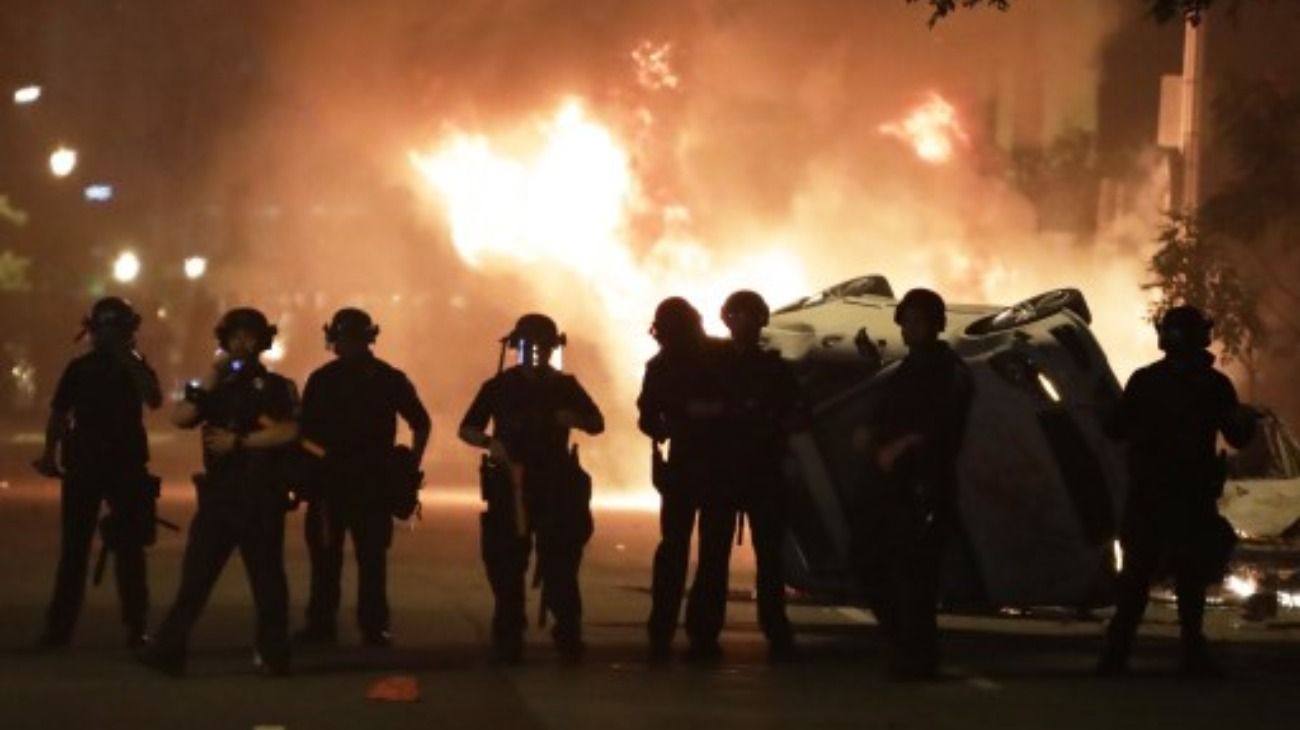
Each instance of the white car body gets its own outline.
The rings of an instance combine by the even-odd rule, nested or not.
[[[945,563],[944,601],[951,605],[1087,605],[1104,600],[1114,571],[1114,539],[1125,488],[1122,449],[1103,434],[1100,420],[1120,396],[1119,386],[1103,352],[1089,330],[1086,303],[1076,290],[1056,290],[1008,308],[983,305],[949,305],[945,338],[970,366],[976,389],[959,464],[959,512],[962,531]],[[872,409],[906,350],[892,317],[897,303],[884,277],[866,275],[774,312],[764,341],[793,365],[814,413],[811,431],[794,437],[786,475],[794,487],[786,552],[787,582],[812,595],[847,598],[858,593],[850,562],[849,505],[860,491],[874,488],[865,475],[866,456],[853,443],[853,431],[870,420]]]

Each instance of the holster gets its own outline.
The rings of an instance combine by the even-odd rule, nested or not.
[[[419,463],[411,449],[404,445],[394,447],[386,464],[385,479],[389,500],[390,509],[394,517],[404,520],[414,515],[418,518],[420,514],[419,492],[424,482],[424,474],[419,467]]]

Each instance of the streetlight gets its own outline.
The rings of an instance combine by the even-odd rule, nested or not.
[[[41,87],[37,85],[29,85],[16,89],[13,93],[13,102],[18,105],[25,105],[33,103],[41,97],[42,91]]]
[[[114,189],[112,185],[103,183],[97,183],[86,186],[83,191],[84,198],[88,201],[101,203],[110,201],[114,195]]]
[[[133,252],[128,250],[123,252],[117,256],[113,263],[113,268],[112,272],[114,279],[121,283],[130,283],[136,280],[141,270],[141,262],[137,255]]]
[[[185,259],[183,263],[183,268],[186,278],[192,280],[197,280],[205,275],[207,266],[207,261],[204,257],[198,256],[192,256]]]
[[[49,164],[52,173],[57,177],[61,178],[70,175],[77,165],[78,155],[75,150],[62,146],[50,153]]]

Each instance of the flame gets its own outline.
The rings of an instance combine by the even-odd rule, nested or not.
[[[630,54],[635,65],[636,79],[640,86],[651,91],[674,90],[679,88],[681,80],[672,67],[671,61],[673,49],[672,43],[657,44],[650,41],[645,41],[638,45]]]
[[[465,262],[474,268],[531,266],[537,274],[531,278],[560,288],[542,296],[549,307],[579,306],[580,296],[595,296],[598,305],[582,311],[596,316],[612,367],[625,394],[635,394],[642,362],[652,354],[656,344],[645,334],[657,301],[669,295],[685,296],[699,308],[711,333],[726,333],[718,313],[727,294],[739,288],[756,289],[774,303],[792,300],[810,288],[791,242],[774,240],[746,247],[756,253],[723,259],[691,233],[691,210],[679,204],[665,204],[648,212],[660,222],[664,233],[639,252],[634,243],[633,216],[646,214],[647,201],[624,144],[612,130],[591,117],[580,99],[567,99],[552,116],[531,127],[529,145],[518,144],[518,136],[455,132],[430,152],[410,151],[409,161],[442,204],[456,250]]]
[[[921,160],[931,164],[942,164],[952,159],[957,141],[966,146],[970,139],[960,124],[955,107],[938,94],[932,92],[927,101],[914,109],[901,121],[882,124],[877,129],[882,134],[899,139],[910,145]]]

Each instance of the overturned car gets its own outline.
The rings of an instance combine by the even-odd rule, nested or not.
[[[976,389],[959,466],[959,510],[961,533],[945,563],[943,602],[951,606],[1087,606],[1106,601],[1115,566],[1115,536],[1125,488],[1122,449],[1103,434],[1102,420],[1120,397],[1120,387],[1089,327],[1090,315],[1085,299],[1076,289],[1057,289],[1008,307],[949,305],[946,339],[971,367]],[[764,334],[766,343],[792,364],[813,410],[812,430],[793,439],[787,477],[796,488],[785,555],[787,582],[798,591],[830,598],[852,598],[857,590],[850,563],[849,509],[862,491],[872,489],[864,455],[854,449],[852,433],[870,418],[906,350],[893,319],[896,299],[886,278],[873,275],[849,280],[775,311]]]

